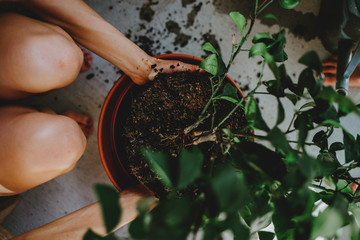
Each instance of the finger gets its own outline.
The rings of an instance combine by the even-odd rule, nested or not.
[[[152,66],[152,69],[148,77],[150,81],[151,80],[154,80],[156,76],[160,73],[166,73],[183,72],[187,71],[188,72],[204,72],[204,70],[200,69],[199,66],[191,64],[184,63],[180,61],[172,60],[165,60],[163,61],[159,61],[159,63]]]
[[[170,73],[179,72],[188,71],[192,72],[195,71],[199,71],[199,66],[185,63],[178,61],[171,61],[164,67],[162,72],[166,73]]]

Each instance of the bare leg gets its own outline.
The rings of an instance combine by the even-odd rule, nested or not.
[[[0,108],[0,148],[0,195],[8,195],[20,193],[36,186],[42,183],[64,174],[72,169],[85,150],[86,142],[85,137],[77,123],[73,120],[65,116],[40,112],[31,108],[19,106],[6,106]]]
[[[0,19],[0,50],[0,98],[11,99],[23,98],[32,94],[45,92],[68,85],[75,80],[80,70],[84,57],[80,49],[66,32],[59,27],[16,14],[1,14]]]
[[[66,116],[57,115],[52,112],[40,112],[33,108],[17,106],[1,106],[0,111],[0,168],[0,195],[10,195],[20,193],[63,174],[71,170],[84,152],[87,140],[77,122]],[[59,27],[16,14],[2,14],[0,18],[0,98],[9,100],[22,98],[33,94],[40,93],[63,87],[74,81],[78,74],[84,58],[82,52],[69,35]]]

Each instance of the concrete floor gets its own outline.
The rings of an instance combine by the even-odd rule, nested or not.
[[[201,57],[206,54],[200,48],[207,40],[219,45],[224,59],[228,59],[231,45],[231,35],[237,29],[228,15],[230,11],[238,10],[247,16],[249,12],[247,1],[227,0],[181,0],[160,1],[146,9],[141,9],[146,0],[87,0],[86,2],[103,17],[149,53],[155,55],[169,52],[189,54]],[[22,194],[22,201],[6,220],[4,226],[15,235],[28,231],[56,219],[95,201],[92,189],[94,183],[101,182],[110,183],[100,161],[97,143],[97,132],[88,139],[87,150],[73,171],[65,175]],[[27,104],[44,104],[59,112],[68,109],[89,114],[94,118],[96,126],[103,102],[108,92],[122,73],[111,64],[95,55],[92,68],[88,71],[79,75],[77,80],[69,86],[55,91],[45,96],[30,98],[23,102]],[[287,40],[286,51],[290,58],[286,63],[289,74],[297,77],[303,68],[297,61],[304,53],[310,50],[316,50],[323,60],[330,55],[316,35],[316,17],[319,11],[320,0],[304,0],[295,10],[271,9],[272,13],[276,14],[287,29]],[[239,56],[229,74],[238,81],[240,87],[245,89],[252,88],[256,84],[255,80],[259,69],[257,63],[259,59],[248,60],[246,53]],[[265,115],[274,123],[276,116],[275,106],[265,98],[260,97],[260,104]],[[279,26],[270,26],[272,22],[257,20],[253,33],[262,32],[274,33]],[[359,119],[350,115],[351,131],[360,132]],[[359,103],[360,95],[358,89],[351,89],[351,96]],[[123,237],[127,236],[125,227],[116,233]],[[270,80],[273,76],[266,70],[264,80]],[[151,17],[151,10],[155,12]]]

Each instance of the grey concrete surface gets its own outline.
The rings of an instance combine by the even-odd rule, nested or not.
[[[201,57],[206,54],[200,49],[203,43],[210,41],[219,46],[225,59],[229,57],[232,33],[236,31],[236,27],[228,15],[229,11],[239,11],[248,17],[250,1],[224,0],[181,0],[158,1],[145,10],[149,13],[154,10],[154,15],[147,18],[142,11],[142,6],[148,2],[144,0],[86,0],[88,4],[103,17],[149,53],[155,55],[169,52],[189,54]],[[95,201],[92,189],[93,184],[99,182],[110,183],[100,161],[97,143],[97,131],[89,138],[86,151],[73,171],[69,173],[22,194],[22,201],[6,220],[4,226],[15,235],[28,231],[54,220]],[[93,66],[89,71],[79,74],[78,79],[69,86],[55,91],[45,96],[31,98],[24,101],[25,104],[45,104],[59,113],[68,109],[89,114],[94,118],[96,126],[103,102],[108,92],[121,73],[116,67],[94,54]],[[323,60],[330,55],[317,36],[317,17],[320,7],[320,0],[305,0],[294,10],[284,10],[273,6],[269,11],[280,17],[280,21],[286,27],[287,43],[285,49],[289,56],[286,66],[290,75],[297,77],[303,68],[297,61],[304,53],[310,50],[316,50]],[[243,53],[235,62],[229,73],[239,84],[244,90],[254,87],[256,83],[256,76],[259,71],[258,58],[247,60],[247,53]],[[261,108],[270,121],[275,122],[276,116],[276,104],[264,96],[259,96]],[[257,20],[253,32],[264,32],[273,33],[279,28],[270,21]],[[349,120],[352,124],[348,124],[354,132],[360,130],[359,119],[355,118]],[[351,89],[351,96],[360,101],[360,89]],[[272,76],[270,71],[266,68],[264,80],[270,80]],[[120,236],[126,237],[126,227],[116,232]],[[287,112],[291,113],[290,104],[287,104]]]

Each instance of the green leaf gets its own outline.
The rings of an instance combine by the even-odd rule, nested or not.
[[[217,75],[218,71],[218,65],[217,54],[214,53],[210,55],[201,62],[199,67],[209,73],[215,76]]]
[[[344,115],[346,115],[352,112],[356,113],[359,117],[360,115],[360,111],[356,104],[348,97],[337,93],[333,88],[329,86],[325,86],[322,90],[317,96],[317,98],[325,100],[330,102],[330,103],[334,102],[338,103],[339,109],[343,114]]]
[[[245,113],[246,117],[250,123],[253,123],[253,127],[261,130],[268,131],[270,130],[263,118],[261,114],[260,110],[255,99],[254,98],[250,98],[247,102],[245,106]]]
[[[231,102],[235,104],[238,104],[239,102],[239,101],[231,97],[227,96],[222,96],[220,95],[214,98],[215,99],[225,100]]]
[[[262,42],[258,42],[260,43],[255,43],[251,48],[249,52],[249,57],[258,56],[262,56],[277,80],[280,80],[280,72],[275,62],[275,60],[273,56],[267,51],[267,46]]]
[[[173,183],[171,179],[171,172],[168,158],[165,153],[161,152],[155,152],[143,147],[142,149],[141,147],[141,152],[145,157],[154,172],[167,187],[171,188],[173,187]]]
[[[103,217],[107,233],[111,232],[116,226],[119,223],[121,215],[121,210],[119,202],[119,194],[117,190],[113,187],[108,185],[102,184],[95,184],[94,186],[94,190],[98,200],[100,203],[103,215]]]
[[[273,146],[277,148],[282,150],[284,153],[288,153],[291,152],[291,148],[287,139],[286,138],[285,134],[278,128],[276,127],[274,127],[268,134],[266,138],[270,141]]]
[[[128,231],[132,238],[137,239],[143,239],[146,237],[150,238],[150,231],[149,233],[150,225],[152,220],[152,216],[149,214],[144,214],[140,215],[134,220],[130,223]]]
[[[240,30],[242,35],[243,36],[244,36],[244,32],[246,23],[246,20],[244,16],[238,12],[230,12],[230,16],[232,19],[236,24]]]
[[[266,46],[264,43],[260,42],[261,43],[255,43],[251,48],[249,52],[249,57],[258,56],[264,56],[267,51]]]
[[[313,228],[312,227],[311,238],[314,239],[320,236],[327,238],[331,238],[335,235],[337,230],[343,226],[344,222],[345,222],[341,213],[336,209],[329,207],[324,211],[324,212],[320,213],[318,217],[314,219]]]
[[[267,91],[271,94],[279,98],[284,97],[285,95],[284,88],[282,86],[280,81],[278,80],[270,80],[266,82],[263,82],[264,85],[267,86]]]
[[[317,132],[314,136],[312,140],[315,145],[319,147],[322,151],[327,149],[328,147],[327,135],[325,131],[321,130],[322,131]]]
[[[292,105],[297,105],[295,104],[299,101],[299,97],[297,95],[293,94],[285,93],[286,98],[287,98],[294,104]]]
[[[296,7],[300,2],[302,0],[279,0],[279,3],[283,8],[288,9],[292,9]]]
[[[184,149],[181,151],[179,159],[179,165],[178,172],[179,176],[177,184],[177,189],[182,189],[186,187],[190,184],[197,178],[201,175],[202,171],[202,167],[204,158],[203,154],[199,148],[195,147],[191,151]]]
[[[279,125],[280,124],[284,121],[285,117],[285,111],[282,104],[280,100],[278,98],[278,111],[276,125]]]
[[[222,93],[214,98],[215,99],[221,99],[229,101],[236,104],[240,102],[238,95],[238,89],[229,83],[227,83],[224,88]]]
[[[323,66],[321,61],[319,57],[315,51],[310,51],[306,53],[299,59],[299,63],[303,64],[313,69],[319,73],[323,72],[322,71]]]
[[[329,152],[324,152],[326,153],[320,153],[317,158],[318,164],[318,175],[324,177],[330,176],[336,169],[338,167],[338,163],[337,159],[335,155]]]
[[[294,122],[294,128],[298,129],[299,133],[298,140],[298,145],[299,147],[303,147],[307,137],[308,133],[309,130],[313,129],[313,125],[311,117],[307,112],[303,112],[298,115]]]
[[[275,233],[271,232],[263,231],[261,231],[257,234],[259,234],[259,240],[273,240],[275,236]]]
[[[236,211],[247,204],[250,200],[250,196],[245,181],[242,176],[237,174],[232,166],[225,164],[215,166],[213,175],[210,180],[210,186],[214,195],[215,199],[217,200],[218,206],[220,211],[230,212]]]
[[[95,233],[90,229],[89,229],[83,237],[83,240],[118,240],[118,238],[112,233],[108,235],[103,237]]]
[[[341,142],[335,142],[331,144],[329,150],[329,152],[334,152],[339,151],[344,149],[344,144]]]
[[[234,236],[234,240],[245,240],[250,239],[250,231],[248,227],[244,225],[245,224],[241,221],[241,217],[239,213],[238,212],[232,213],[234,214],[229,215],[226,221],[225,225],[233,232]]]
[[[307,108],[314,108],[316,106],[315,102],[308,102],[306,103],[299,108],[300,111],[305,111],[309,109]]]
[[[275,20],[280,26],[280,22],[278,18],[273,14],[269,13],[270,14],[266,14],[264,17],[264,18],[268,19],[272,19]]]
[[[298,85],[298,86],[302,91],[303,93],[303,89],[306,88],[309,92],[312,97],[316,97],[319,91],[320,91],[321,85],[323,83],[318,82],[315,78],[312,69],[308,68],[307,68],[303,70],[299,76]]]
[[[202,46],[202,50],[208,51],[214,54],[219,55],[215,48],[213,47],[211,43],[207,42]]]
[[[260,42],[260,41],[265,43],[267,41],[271,40],[271,36],[270,38],[269,34],[265,33],[259,33],[255,34],[255,35],[252,41],[254,43]]]
[[[253,176],[257,173],[259,173],[263,176],[266,176],[276,180],[282,180],[286,173],[286,167],[282,159],[282,155],[279,154],[258,143],[254,142],[246,141],[242,141],[234,146],[234,148],[231,152],[231,159],[234,165],[237,168],[247,172]]]
[[[275,61],[274,57],[269,53],[267,51],[264,56],[264,59],[265,61],[268,65],[270,69],[273,73],[275,77],[276,80],[280,80],[280,73],[279,69],[276,64]]]
[[[83,237],[83,240],[102,240],[103,238],[103,237],[95,233],[90,229],[88,229],[88,230]]]
[[[345,158],[345,162],[347,163],[352,161],[353,159],[354,161],[353,155],[353,151],[355,144],[355,140],[353,136],[347,133],[345,132],[347,131],[343,131],[343,140],[344,144]]]
[[[284,50],[284,49],[286,41],[285,34],[285,30],[283,29],[277,33],[273,34],[273,42],[269,45],[267,47],[268,51],[273,57],[276,62],[283,62],[287,60],[289,58]]]

